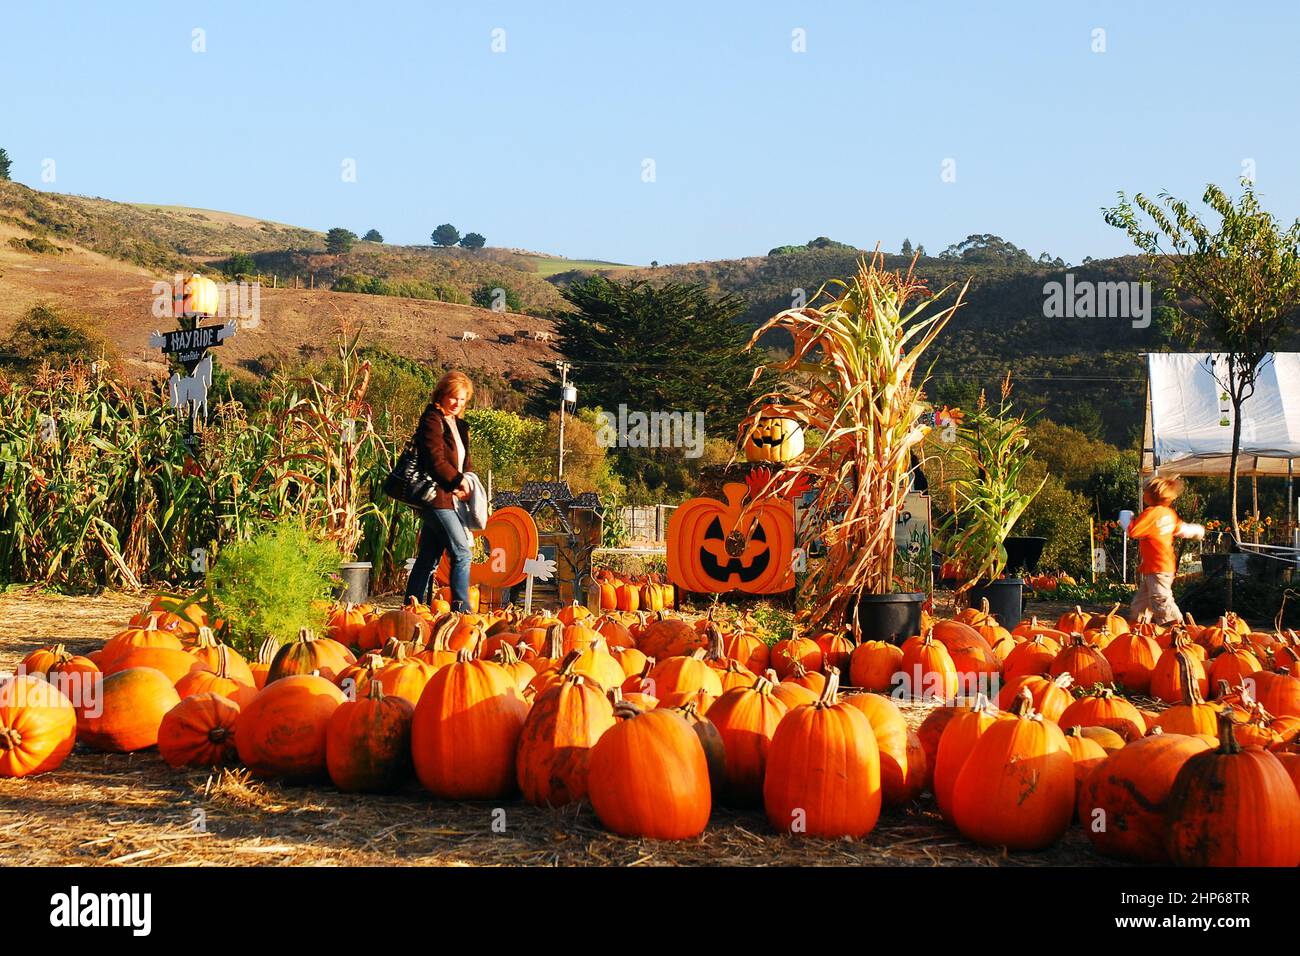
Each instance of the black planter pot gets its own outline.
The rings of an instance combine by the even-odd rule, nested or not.
[[[1021,621],[1023,607],[1023,578],[1006,578],[987,584],[974,586],[967,592],[971,607],[978,608],[982,606],[982,600],[988,600],[990,612],[997,618],[998,623],[1009,630]]]
[[[1012,536],[1005,539],[1004,544],[1007,554],[1007,562],[1004,571],[1009,575],[1024,573],[1032,574],[1036,571],[1047,541],[1045,537]]]
[[[878,640],[900,645],[908,638],[920,634],[921,609],[926,597],[922,592],[877,595],[865,594],[859,596],[856,607],[862,641]],[[848,616],[851,624],[855,605],[849,605]]]

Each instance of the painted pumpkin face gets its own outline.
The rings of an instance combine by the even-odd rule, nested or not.
[[[677,508],[670,521],[667,544],[668,577],[672,583],[688,591],[707,593],[720,593],[734,590],[762,594],[784,591],[794,586],[791,559],[794,542],[794,508],[788,500],[768,499],[757,505],[745,503],[747,488],[743,483],[730,483],[724,486],[725,503],[711,498],[693,498]]]
[[[471,564],[470,583],[496,589],[512,587],[525,579],[524,561],[537,556],[539,545],[538,530],[531,515],[522,508],[512,506],[499,509],[490,516],[484,529],[474,531],[476,550],[482,552],[484,559]],[[445,554],[437,570],[437,581],[444,586],[449,584],[449,560]]]
[[[219,292],[217,285],[210,279],[194,274],[183,283],[179,313],[186,316],[210,316],[218,314]]]
[[[798,458],[804,451],[803,425],[795,419],[760,412],[753,432],[744,443],[745,456],[747,461],[786,463]],[[746,421],[746,428],[753,419]]]

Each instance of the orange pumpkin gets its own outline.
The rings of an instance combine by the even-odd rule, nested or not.
[[[511,675],[495,662],[472,659],[467,651],[460,651],[457,661],[439,669],[427,684],[415,710],[412,729],[412,749],[417,777],[427,790],[444,799],[489,799],[507,795],[516,788],[515,751],[529,707],[517,690]]]
[[[160,755],[172,767],[216,767],[232,763],[237,759],[235,725],[240,713],[240,706],[228,697],[212,692],[204,692],[187,696],[164,716],[158,730],[158,747]]]
[[[159,728],[165,715],[180,702],[171,680],[162,671],[149,667],[136,667],[119,671],[102,679],[94,702],[86,701],[78,711],[78,738],[94,749],[112,752],[130,752],[154,746],[158,741]]]
[[[292,782],[318,780],[326,775],[326,735],[330,719],[345,699],[341,691],[327,678],[310,674],[292,674],[271,681],[242,711],[236,723],[237,748],[241,761],[254,773],[260,776],[283,778]]]
[[[880,753],[869,721],[862,711],[848,703],[836,703],[839,673],[833,668],[823,693],[814,704],[793,709],[779,722],[768,750],[764,786],[764,807],[770,823],[781,832],[831,839],[847,836],[856,838],[868,834],[878,821],[882,800]]]
[[[621,835],[659,839],[688,839],[698,836],[708,823],[712,804],[708,766],[704,748],[692,727],[677,711],[662,708],[644,713],[624,700],[614,708],[619,721],[601,735],[590,752],[587,775],[589,800],[599,820],[608,829]]]
[[[346,792],[388,792],[394,790],[411,775],[411,733],[414,705],[404,697],[385,695],[381,683],[375,679],[368,684],[366,695],[361,699],[341,703],[330,717],[326,730],[326,769],[334,785]]]
[[[76,740],[77,718],[73,705],[58,689],[46,681],[33,675],[20,674],[0,681],[0,778],[22,777],[56,770],[71,751]]]
[[[560,806],[587,797],[587,779],[591,750],[602,735],[615,725],[613,706],[601,687],[578,672],[567,675],[537,698],[524,722],[520,735],[517,756],[517,781],[524,800],[537,805]]]
[[[708,716],[722,736],[727,780],[726,795],[731,802],[747,805],[756,804],[761,800],[766,757],[772,736],[788,708],[774,693],[774,684],[766,678],[759,676],[748,687],[738,686],[725,691],[709,708]]]

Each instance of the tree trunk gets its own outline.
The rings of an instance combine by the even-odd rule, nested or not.
[[[1238,487],[1241,431],[1241,412],[1244,399],[1241,387],[1235,376],[1235,364],[1231,368],[1233,386],[1229,391],[1234,411],[1231,455],[1230,462],[1231,519],[1234,541],[1241,541],[1238,512]]]

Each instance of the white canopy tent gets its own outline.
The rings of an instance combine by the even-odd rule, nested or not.
[[[1142,479],[1153,474],[1204,475],[1227,475],[1230,470],[1234,409],[1214,375],[1215,368],[1226,369],[1226,356],[1206,353],[1153,353],[1148,355],[1148,385],[1141,467]],[[1292,515],[1294,473],[1300,457],[1300,353],[1273,353],[1261,363],[1254,392],[1243,404],[1239,465],[1239,475],[1287,477],[1288,520]]]

